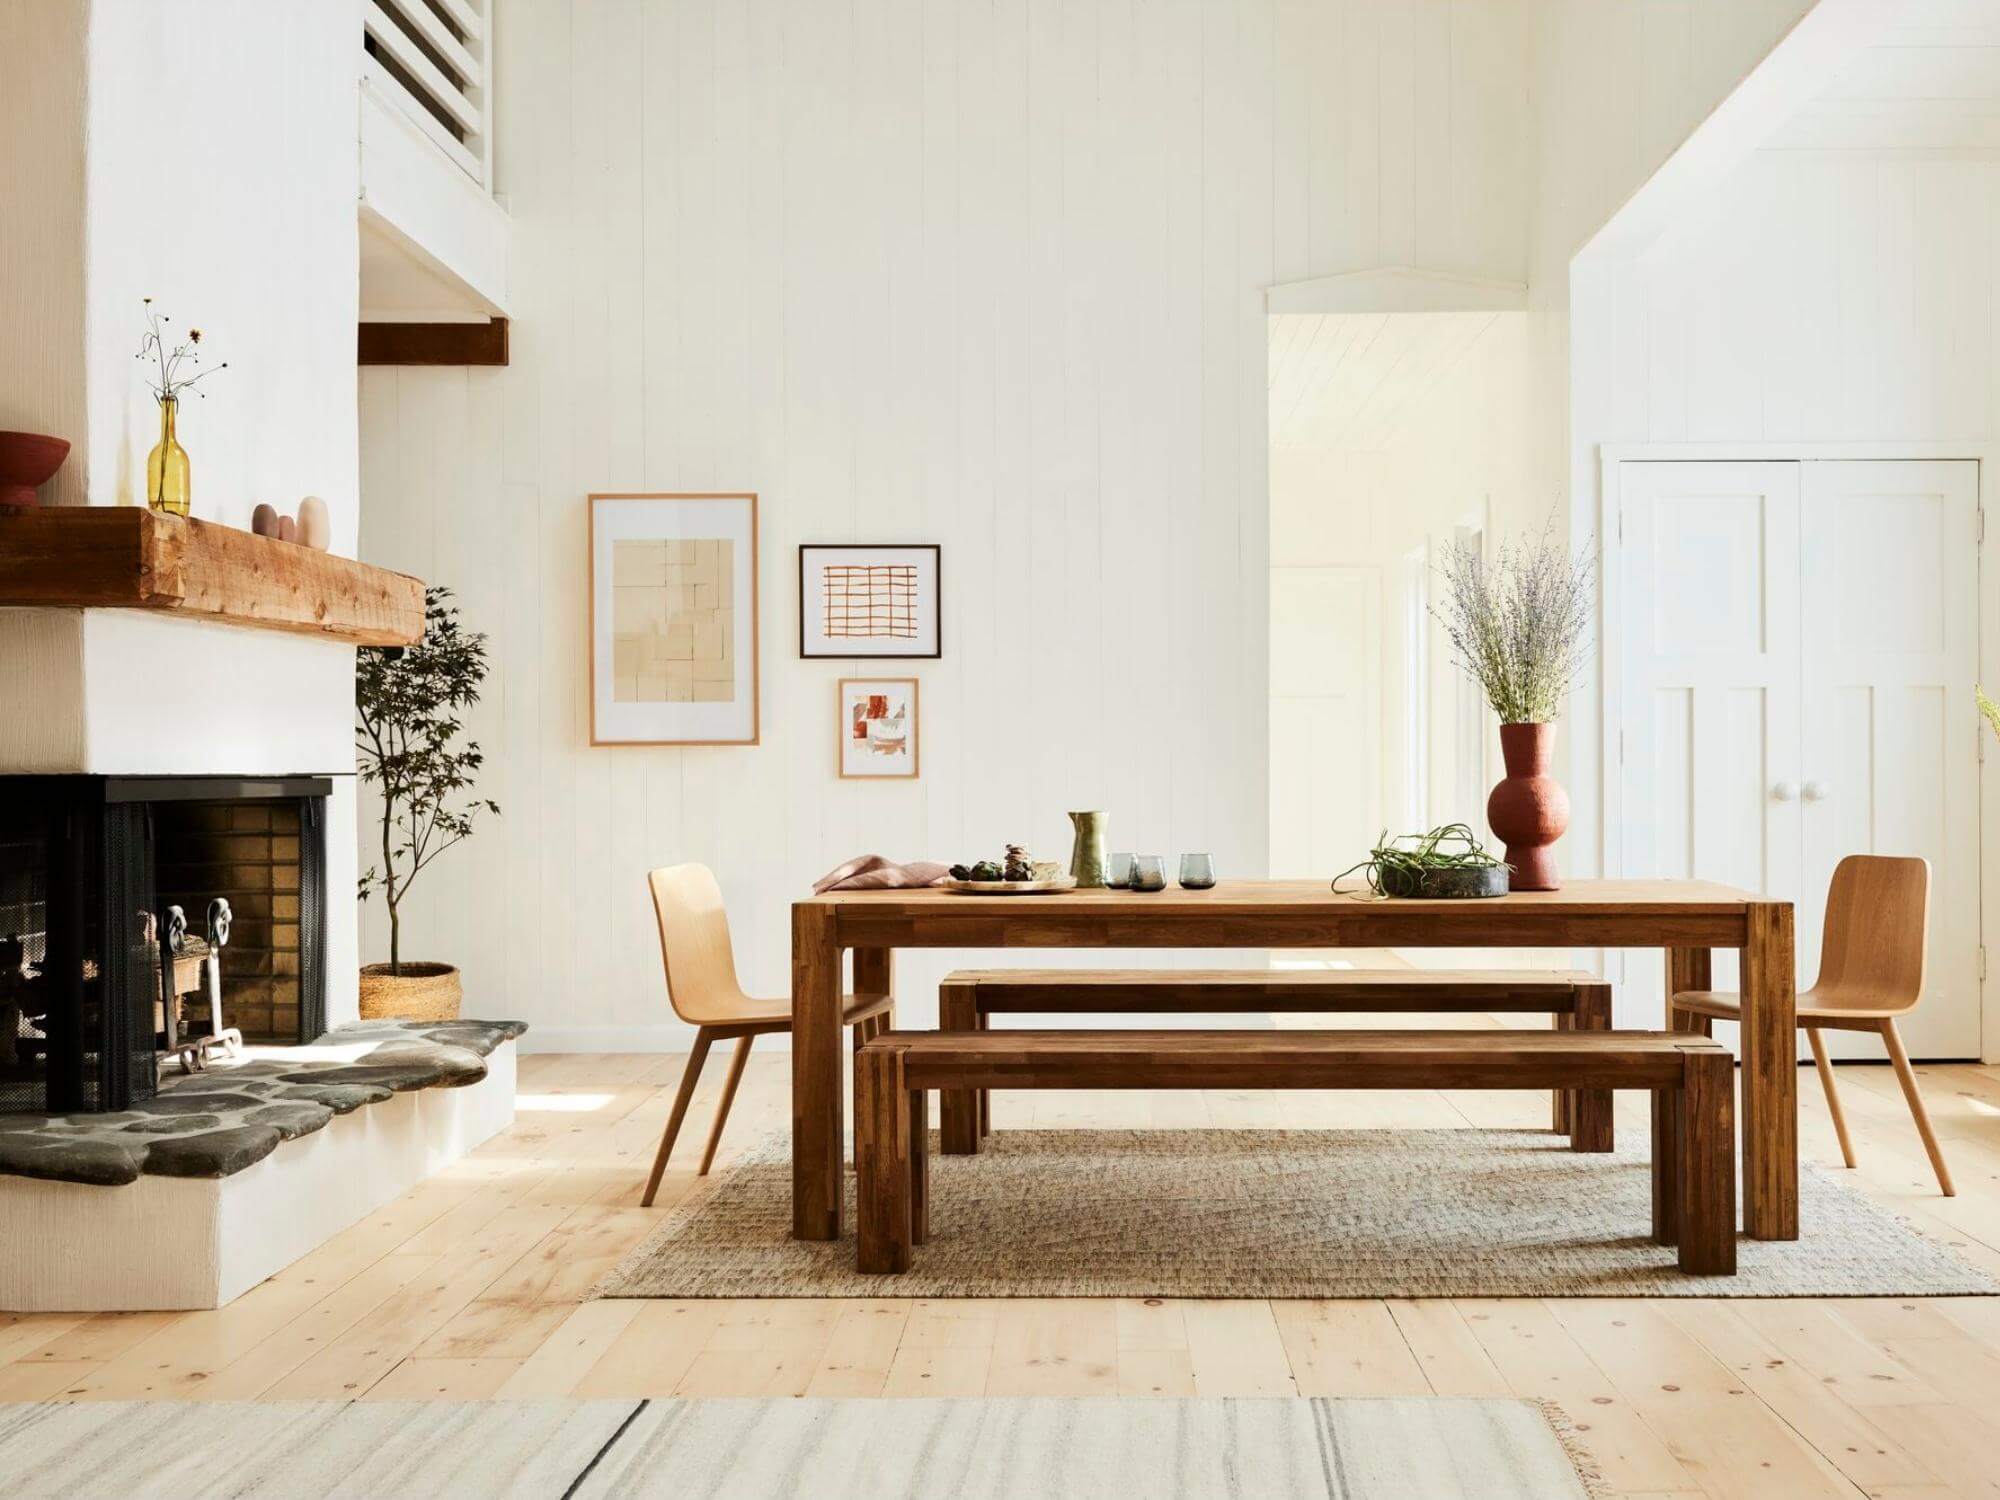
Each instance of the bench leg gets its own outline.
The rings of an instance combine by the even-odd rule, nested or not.
[[[1674,1246],[1679,1239],[1681,1157],[1681,1137],[1680,1118],[1682,1098],[1679,1088],[1656,1088],[1652,1095],[1652,1224],[1655,1243]]]
[[[857,1270],[864,1274],[896,1274],[908,1270],[912,1256],[910,1092],[904,1088],[901,1052],[885,1049],[867,1049],[857,1055],[855,1065],[855,1152],[857,1172]]]
[[[940,1090],[940,1150],[946,1155],[970,1155],[979,1153],[981,1091],[966,1089]],[[939,1029],[943,1032],[970,1032],[980,1029],[973,987],[947,984],[939,986]]]
[[[908,1113],[910,1132],[909,1165],[911,1238],[914,1245],[923,1245],[929,1241],[929,1128],[927,1094],[921,1090],[908,1091]]]
[[[1573,1108],[1575,1091],[1561,1088],[1551,1091],[1552,1113],[1552,1129],[1556,1134],[1570,1135],[1573,1131]],[[1574,1030],[1574,1017],[1568,1012],[1556,1012],[1551,1017],[1551,1028],[1559,1032]]]
[[[1679,1267],[1691,1275],[1734,1275],[1736,1267],[1735,1097],[1733,1059],[1725,1052],[1688,1053],[1679,1110],[1678,1177]]]
[[[983,1088],[976,1091],[977,1097],[978,1136],[982,1142],[992,1134],[992,1128],[990,1108],[990,1091]],[[977,1016],[976,1026],[979,1031],[991,1030],[990,1017],[982,1013]]]
[[[1574,1090],[1569,1092],[1568,1118],[1572,1149],[1581,1152],[1609,1152],[1614,1149],[1613,1096],[1610,1090]],[[1577,986],[1572,1026],[1578,1031],[1608,1031],[1612,1029],[1610,984],[1595,983]]]

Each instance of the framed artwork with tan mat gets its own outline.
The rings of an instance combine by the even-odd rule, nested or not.
[[[591,744],[754,744],[758,742],[757,505],[752,493],[592,494],[589,498]]]
[[[918,681],[913,678],[842,678],[838,684],[838,773],[845,779],[914,779],[919,775],[920,751],[918,713]]]

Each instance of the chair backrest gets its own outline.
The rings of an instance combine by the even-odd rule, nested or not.
[[[718,883],[707,866],[691,863],[651,870],[648,877],[657,915],[669,1000],[676,1014],[689,1024],[719,1023],[740,1015],[747,1002],[737,979],[726,911]]]
[[[1900,1011],[1915,1006],[1923,990],[1928,931],[1929,864],[1922,858],[1854,855],[1842,859],[1832,876],[1826,905],[1820,970],[1813,1003],[1830,1008],[1845,1006]]]

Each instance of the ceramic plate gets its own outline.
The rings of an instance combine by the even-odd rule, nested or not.
[[[1074,877],[1065,875],[1045,880],[1013,881],[971,881],[947,880],[937,888],[958,893],[978,895],[1015,895],[1062,892],[1074,889],[1077,883]]]

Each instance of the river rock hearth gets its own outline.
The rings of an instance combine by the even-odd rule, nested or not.
[[[220,1179],[241,1171],[272,1153],[281,1142],[319,1130],[333,1117],[411,1090],[470,1086],[486,1077],[485,1056],[527,1030],[523,1022],[462,1020],[451,1022],[360,1022],[335,1028],[307,1047],[255,1050],[239,1062],[216,1061],[206,1072],[163,1080],[158,1097],[121,1112],[59,1116],[43,1114],[0,1115],[0,1174],[110,1186],[129,1184],[142,1175]]]

